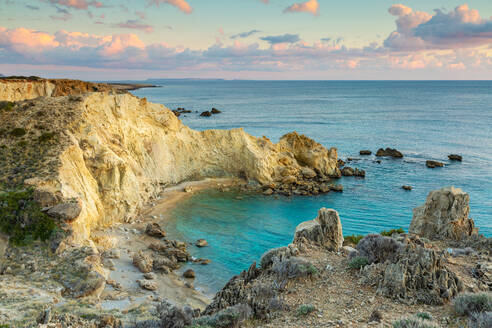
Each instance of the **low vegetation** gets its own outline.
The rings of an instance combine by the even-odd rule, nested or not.
[[[55,133],[53,132],[45,132],[47,133],[43,133],[38,139],[39,142],[43,143],[53,139],[55,135]]]
[[[369,261],[364,257],[355,257],[349,261],[348,265],[351,269],[358,270],[359,270],[369,264]]]
[[[411,316],[413,317],[403,318],[398,320],[394,322],[393,323],[393,327],[396,328],[438,328],[439,326],[431,321],[429,320],[423,319],[417,316]]]
[[[306,316],[315,311],[316,311],[316,307],[310,304],[304,304],[300,306],[299,307],[296,311],[296,315],[299,316]]]
[[[385,230],[380,232],[381,235],[384,236],[390,237],[394,234],[396,233],[399,234],[405,233],[404,229],[400,228],[396,229],[392,229],[388,231]]]
[[[492,327],[492,312],[484,312],[482,313],[476,313],[471,315],[469,322],[469,327],[472,328],[488,328]]]
[[[15,128],[10,132],[10,136],[11,135],[15,137],[21,137],[25,135],[27,133],[25,129],[21,128]]]
[[[364,236],[362,235],[357,235],[353,234],[355,235],[345,236],[344,237],[344,244],[350,244],[357,245],[362,238],[363,240]]]
[[[460,295],[454,300],[453,305],[454,309],[457,314],[462,315],[471,316],[472,314],[492,311],[492,292],[483,292],[481,293],[465,293]]]
[[[15,103],[14,102],[6,101],[0,101],[0,112],[3,111],[7,111],[5,112],[12,111],[15,105]]]
[[[42,212],[40,207],[32,198],[33,191],[30,189],[20,189],[18,190],[0,192],[0,230],[4,233],[10,236],[9,241],[15,245],[24,245],[39,239],[43,241],[48,240],[56,229],[56,225],[53,219]]]

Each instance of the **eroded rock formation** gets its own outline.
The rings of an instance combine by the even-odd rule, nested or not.
[[[342,247],[344,238],[343,237],[342,227],[338,212],[332,209],[321,208],[318,212],[318,216],[313,220],[303,222],[296,227],[294,238],[294,244],[298,243],[302,243],[306,241],[320,245],[336,251]]]
[[[412,233],[431,239],[450,239],[459,240],[478,233],[478,229],[474,225],[474,221],[468,217],[470,209],[469,206],[469,195],[458,188],[449,187],[438,190],[431,191],[428,196],[424,205],[417,207],[413,210],[413,216],[409,230]]]
[[[242,129],[195,131],[183,125],[170,110],[161,105],[151,103],[128,94],[92,93],[78,96],[48,97],[18,102],[12,111],[1,114],[1,125],[4,135],[0,140],[0,172],[5,184],[19,184],[26,183],[45,193],[61,198],[61,202],[77,202],[80,206],[80,213],[77,218],[71,218],[69,223],[73,231],[73,242],[80,243],[88,240],[92,229],[97,226],[107,226],[119,220],[129,221],[138,214],[138,209],[165,186],[188,180],[210,177],[240,177],[263,186],[282,183],[288,176],[302,181],[304,175],[327,177],[339,174],[337,166],[337,152],[335,148],[328,149],[305,136],[294,132],[286,135],[276,145],[266,138],[256,138],[246,133]],[[23,132],[13,135],[11,129],[18,129]],[[18,151],[18,147],[23,147],[23,152]]]

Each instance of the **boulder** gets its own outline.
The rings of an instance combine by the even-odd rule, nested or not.
[[[338,184],[336,185],[330,185],[330,190],[336,192],[343,192],[343,185]]]
[[[362,169],[355,168],[354,175],[354,176],[358,177],[365,178],[366,173],[365,170],[360,170]]]
[[[68,222],[72,222],[76,220],[79,216],[82,210],[80,202],[76,200],[67,202],[56,205],[47,211],[48,215],[58,220]]]
[[[444,163],[436,161],[431,160],[427,160],[426,162],[426,166],[429,168],[442,167],[444,166]]]
[[[343,238],[342,227],[338,212],[332,209],[321,208],[318,213],[318,215],[314,220],[303,222],[296,227],[294,238],[294,244],[297,244],[306,241],[324,246],[332,250],[337,251],[343,246]]]
[[[468,217],[470,209],[469,204],[469,195],[458,188],[449,187],[438,190],[431,191],[428,195],[424,205],[417,207],[413,210],[413,217],[409,229],[410,233],[413,233],[429,239],[445,239],[460,240],[468,236],[477,235],[479,230],[475,228],[473,219]]]
[[[338,159],[337,162],[337,166],[340,168],[344,166],[345,166],[346,162],[341,159]]]
[[[405,190],[410,191],[412,190],[412,186],[407,185],[403,185],[401,188]]]
[[[183,277],[187,278],[194,279],[196,275],[194,271],[191,269],[186,270],[183,274]]]
[[[212,113],[209,111],[205,111],[201,113],[200,116],[203,117],[208,117],[212,116]]]
[[[316,173],[314,170],[308,167],[302,167],[301,170],[301,172],[304,178],[310,179],[315,178],[317,174]]]
[[[137,282],[140,286],[142,288],[148,290],[153,291],[157,290],[158,287],[156,282],[150,280],[144,279],[140,279],[142,280],[137,280]]]
[[[365,156],[373,154],[372,153],[372,151],[368,150],[362,150],[358,153],[361,155],[365,155]]]
[[[403,156],[403,154],[399,151],[395,149],[390,148],[386,148],[386,149],[381,148],[377,150],[376,156],[381,157],[385,157],[402,158]]]
[[[460,161],[461,163],[462,159],[462,156],[460,155],[455,154],[452,154],[448,155],[449,160],[456,161]]]
[[[152,237],[163,238],[167,235],[166,234],[164,230],[162,229],[158,223],[149,223],[146,227],[146,231],[145,229],[146,234]]]
[[[147,254],[142,251],[139,251],[133,255],[133,259],[132,260],[134,265],[143,273],[147,273],[152,271],[153,267],[153,260],[150,255]]]
[[[209,245],[207,241],[204,239],[198,239],[195,244],[196,246],[202,248],[200,247],[205,247]]]
[[[223,112],[215,108],[212,108],[211,113],[214,114],[219,114]]]
[[[346,166],[341,170],[342,176],[354,176],[355,170],[352,168],[348,166]]]

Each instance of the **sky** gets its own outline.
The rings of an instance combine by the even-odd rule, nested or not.
[[[36,75],[46,77],[63,77],[93,80],[137,80],[151,78],[195,78],[320,80],[395,79],[492,79],[492,1],[417,0],[400,2],[380,0],[91,0],[0,0],[0,75]]]

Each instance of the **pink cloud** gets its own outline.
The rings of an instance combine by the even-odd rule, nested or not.
[[[192,13],[193,9],[186,0],[150,0],[148,4],[154,4],[158,6],[162,3],[166,3],[176,7],[177,8],[183,12],[187,14],[188,14]]]
[[[319,8],[319,4],[317,0],[308,0],[308,1],[300,3],[296,3],[290,6],[283,11],[286,12],[292,12],[290,13],[303,12],[310,13],[317,16]]]
[[[99,8],[103,7],[103,3],[99,1],[76,0],[75,0],[49,0],[50,3],[62,6],[71,7],[71,8],[87,10],[89,6],[93,6],[94,7]]]
[[[147,33],[153,33],[154,31],[154,27],[150,25],[141,22],[137,20],[128,20],[128,21],[116,24],[115,23],[115,27],[122,28],[130,29],[134,29],[143,31]]]

